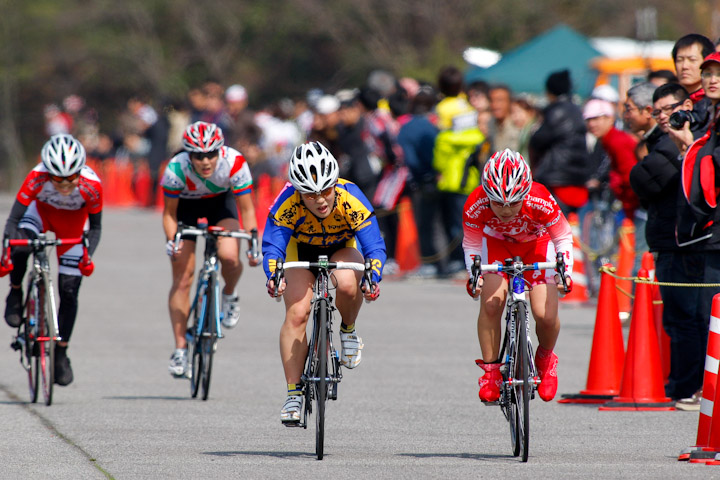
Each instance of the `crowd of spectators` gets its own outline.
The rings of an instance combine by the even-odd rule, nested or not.
[[[423,266],[409,275],[422,278],[453,275],[463,270],[461,210],[467,196],[478,184],[483,165],[495,151],[507,148],[520,152],[531,167],[534,178],[550,189],[565,214],[583,214],[593,202],[593,192],[604,189],[622,204],[622,214],[635,222],[637,265],[641,254],[649,249],[656,257],[658,279],[668,281],[719,282],[717,217],[712,198],[716,190],[681,175],[683,156],[696,148],[720,166],[720,148],[715,145],[717,135],[703,136],[709,128],[716,132],[715,114],[720,96],[720,54],[714,57],[715,45],[702,35],[692,34],[678,39],[672,52],[676,72],[665,70],[652,72],[626,92],[619,92],[610,85],[599,85],[582,104],[575,95],[569,70],[553,71],[545,80],[545,99],[514,93],[507,85],[476,81],[465,85],[462,72],[452,65],[441,69],[435,79],[398,78],[387,70],[373,70],[362,85],[325,92],[314,88],[301,98],[284,98],[256,110],[249,109],[249,93],[240,83],[226,86],[215,80],[189,90],[184,100],[157,102],[141,92],[129,99],[112,132],[101,131],[96,111],[77,95],[70,95],[58,104],[47,105],[44,110],[46,134],[71,133],[82,141],[91,157],[126,162],[148,162],[155,186],[163,163],[180,149],[182,133],[187,124],[200,120],[220,125],[228,144],[243,153],[255,178],[264,175],[284,179],[289,158],[295,146],[307,140],[322,142],[338,159],[342,177],[355,182],[374,203],[388,250],[387,274],[395,273],[399,199],[406,195],[412,200]],[[667,395],[692,407],[698,404],[711,297],[717,289],[701,289],[689,303],[687,293],[666,286],[661,289],[665,307],[663,322],[671,339],[672,363]],[[681,110],[691,112],[688,122],[673,128],[669,116]],[[698,197],[707,203],[692,204]]]

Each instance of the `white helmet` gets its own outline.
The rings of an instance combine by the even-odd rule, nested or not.
[[[482,186],[490,200],[504,204],[509,204],[522,200],[530,190],[532,185],[532,175],[529,167],[520,153],[505,148],[505,150],[496,152],[487,162],[484,168],[482,178]]]
[[[86,153],[82,144],[72,136],[67,134],[58,134],[52,136],[44,145],[41,152],[41,158],[44,165],[50,174],[62,177],[66,177],[74,174],[80,171],[86,163]]]
[[[288,171],[288,176],[289,180],[295,189],[302,193],[320,193],[326,188],[334,186],[337,182],[339,169],[337,161],[331,153],[320,142],[309,142],[296,147],[290,161]]]

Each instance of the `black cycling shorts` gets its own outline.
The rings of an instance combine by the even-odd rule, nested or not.
[[[196,226],[198,218],[207,218],[209,226],[216,225],[221,221],[228,218],[238,219],[238,214],[235,199],[233,193],[229,191],[222,194],[212,197],[197,199],[188,199],[180,198],[178,203],[177,216],[178,222],[191,226]],[[193,236],[183,239],[196,240]]]

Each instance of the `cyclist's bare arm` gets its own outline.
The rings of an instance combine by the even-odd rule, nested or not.
[[[177,211],[179,202],[179,198],[165,197],[164,202],[163,216],[162,214],[164,232],[167,240],[167,252],[170,257],[174,259],[182,244],[175,245],[175,238],[178,228]]]

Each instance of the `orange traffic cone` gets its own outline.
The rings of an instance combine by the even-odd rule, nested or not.
[[[653,317],[651,289],[648,283],[637,283],[636,291],[628,342],[628,346],[622,379],[620,394],[611,401],[599,408],[599,410],[628,410],[632,411],[647,410],[674,410],[674,404],[665,396],[660,359],[659,346]],[[640,268],[639,277],[648,279],[648,271]]]
[[[720,446],[720,413],[716,409],[720,401],[717,397],[717,393],[720,386],[718,382],[718,364],[720,360],[720,293],[713,298],[707,347],[701,405],[696,442],[695,446],[683,450],[677,460],[685,460],[698,461],[706,459],[713,460]],[[712,435],[716,437],[714,443],[710,441]],[[712,451],[712,455],[705,452]]]
[[[415,221],[411,202],[409,197],[405,196],[400,199],[397,205],[398,224],[397,233],[397,241],[395,255],[396,260],[401,271],[411,271],[416,269],[421,265],[419,247],[419,239]]]
[[[573,287],[572,291],[561,298],[561,302],[586,302],[589,300],[588,285],[588,278],[586,274],[584,255],[579,242],[577,235],[573,232],[573,258],[574,262],[572,278],[573,282]],[[568,216],[568,222],[574,232],[579,230],[579,223],[577,214],[571,212]]]
[[[623,365],[625,356],[621,323],[619,319],[619,314],[614,277],[603,272],[598,297],[598,303],[586,389],[577,394],[564,394],[558,403],[605,403],[618,394],[623,371]]]
[[[625,218],[622,222],[619,232],[619,241],[617,274],[622,277],[631,277],[634,263],[635,228],[632,220]],[[618,297],[618,303],[621,317],[625,318],[629,317],[631,310],[632,281],[617,279],[617,285],[619,289],[617,293]]]

